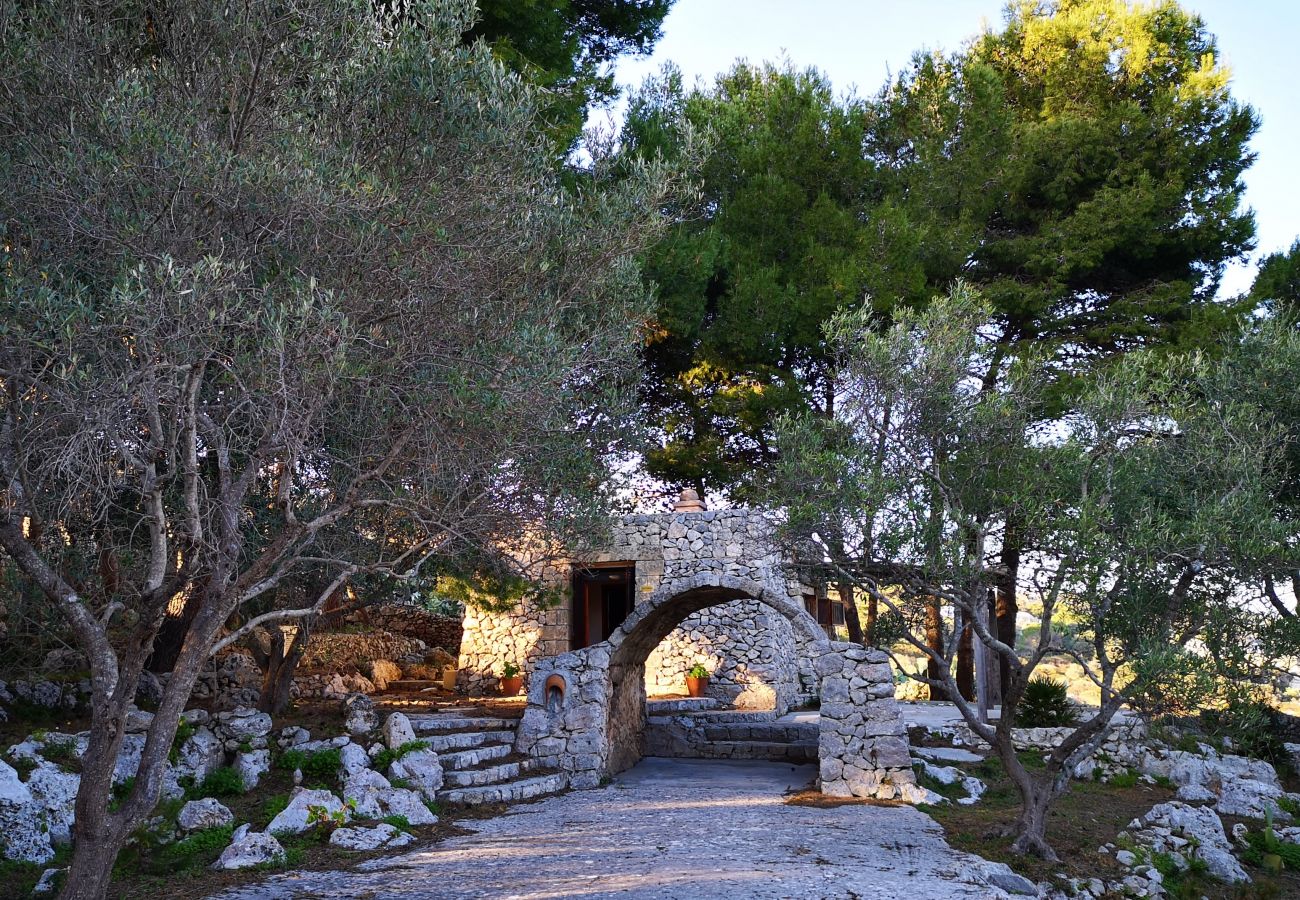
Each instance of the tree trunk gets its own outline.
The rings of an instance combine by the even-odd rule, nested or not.
[[[867,614],[866,623],[864,629],[864,638],[863,643],[867,646],[875,646],[876,636],[876,625],[878,617],[878,599],[873,595],[869,595],[867,601]]]
[[[927,599],[925,626],[927,647],[942,656],[945,652],[941,604],[938,598]],[[927,663],[927,676],[933,682],[943,682],[947,673],[932,656]],[[945,691],[941,688],[931,685],[930,690],[930,700],[941,701],[949,699]]]
[[[965,612],[959,609],[956,611],[957,625],[960,629],[957,649],[956,676],[956,685],[962,697],[968,700],[975,700],[974,683],[974,659],[973,630]]]
[[[1009,515],[1000,559],[1003,570],[996,584],[996,635],[998,640],[1012,648],[1016,646],[1018,604],[1016,595],[1022,538],[1016,515]],[[1011,677],[1010,663],[999,655],[1000,692],[1004,697],[1009,689]]]
[[[1027,795],[1022,792],[1022,809],[1015,825],[1015,837],[1010,848],[1015,852],[1041,858],[1055,863],[1059,858],[1046,839],[1047,818],[1051,803],[1056,799],[1050,784],[1039,784],[1036,779],[1031,779],[1032,788]]]
[[[291,689],[297,666],[305,650],[310,636],[311,622],[304,618],[287,647],[282,631],[278,628],[257,630],[249,642],[254,658],[262,672],[262,682],[257,705],[259,710],[274,715],[282,714],[291,700]]]
[[[65,877],[64,885],[58,900],[102,900],[107,896],[115,861],[125,841],[125,835],[115,835],[110,832],[96,834],[77,829],[75,851]]]
[[[854,588],[852,582],[842,581],[838,585],[838,592],[843,606],[849,641],[858,644],[865,644],[863,630],[858,613],[854,596]]]
[[[182,645],[193,621],[203,602],[204,586],[202,580],[196,580],[186,593],[181,610],[177,614],[168,613],[164,618],[157,634],[146,666],[152,672],[163,674],[171,672],[180,653]]]

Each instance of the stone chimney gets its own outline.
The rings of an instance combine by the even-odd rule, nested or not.
[[[706,507],[695,490],[690,488],[686,488],[680,493],[679,497],[674,503],[673,508],[674,512],[699,512],[706,511]]]

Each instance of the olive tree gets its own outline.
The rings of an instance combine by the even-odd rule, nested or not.
[[[900,640],[890,652],[912,649],[932,662],[927,673],[913,676],[949,696],[973,731],[992,746],[1022,797],[1021,813],[1011,829],[1015,850],[1055,859],[1045,834],[1048,809],[1067,788],[1072,773],[1100,745],[1115,714],[1174,680],[1201,637],[1230,630],[1238,634],[1258,624],[1259,612],[1241,599],[1241,590],[1288,553],[1285,531],[1271,512],[1273,465],[1283,448],[1282,434],[1260,407],[1219,391],[1218,361],[1135,354],[1101,374],[1067,417],[1043,422],[1053,377],[1048,367],[1026,355],[994,389],[979,376],[992,352],[988,310],[962,285],[949,297],[922,313],[905,314],[884,334],[857,313],[840,314],[828,327],[846,373],[835,419],[790,419],[782,427],[783,452],[777,501],[786,510],[785,534],[806,568],[823,577],[849,580],[887,611]],[[1064,654],[1081,663],[1101,700],[1047,757],[1043,769],[1028,769],[1017,756],[1011,739],[1024,691],[1043,660]],[[988,595],[1001,577],[997,554],[1012,516],[1028,549],[1016,587],[1041,602],[1038,639],[1024,652],[1002,641],[988,619]],[[971,622],[977,640],[1012,673],[998,720],[956,690],[954,665],[959,635],[953,620]],[[925,640],[935,606],[944,611],[942,641]],[[1064,621],[1074,622],[1090,653],[1063,639]],[[828,542],[827,532],[851,538]]]
[[[69,2],[0,4],[0,474],[0,542],[11,566],[38,585],[89,661],[92,723],[75,808],[74,851],[64,897],[103,897],[121,845],[158,802],[179,717],[209,653],[258,627],[313,614],[329,596],[359,577],[413,578],[446,560],[487,560],[486,568],[527,575],[511,562],[536,557],[599,513],[605,474],[648,305],[634,257],[652,239],[671,179],[655,169],[597,159],[584,172],[557,173],[535,90],[504,69],[484,47],[461,45],[474,11],[468,1],[420,2],[394,21],[361,0],[282,0],[257,4]],[[143,667],[167,609],[194,604],[128,796],[110,812],[112,774]],[[293,578],[318,587],[290,609],[264,601]]]

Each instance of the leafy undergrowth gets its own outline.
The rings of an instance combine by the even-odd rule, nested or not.
[[[1112,855],[1097,852],[1106,843],[1114,843],[1132,819],[1141,817],[1155,805],[1175,799],[1173,791],[1166,785],[1074,781],[1068,793],[1057,801],[1049,815],[1047,838],[1061,859],[1057,864],[1011,852],[1011,839],[1002,832],[1014,822],[1019,806],[1019,795],[997,759],[991,757],[981,763],[959,767],[985,781],[989,789],[974,807],[952,803],[924,809],[942,825],[949,845],[1007,865],[1035,882],[1059,880],[1059,876],[1082,879],[1120,880],[1129,872],[1117,863]],[[1300,896],[1300,871],[1269,872],[1244,859],[1243,863],[1255,883],[1237,887],[1227,886],[1198,873],[1180,874],[1157,859],[1152,861],[1164,876],[1174,899],[1207,897],[1214,900],[1268,900]],[[943,786],[922,778],[924,785],[953,800],[965,796],[960,786]],[[1021,757],[1028,767],[1041,767],[1041,755],[1026,752]],[[1261,829],[1261,822],[1246,822],[1252,831]],[[1224,828],[1229,831],[1235,819],[1224,819]]]

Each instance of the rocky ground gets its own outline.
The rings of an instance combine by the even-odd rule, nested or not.
[[[827,807],[787,803],[787,792],[806,787],[814,776],[814,768],[758,762],[647,759],[603,788],[577,792],[514,808],[504,816],[472,824],[477,833],[444,841],[434,849],[362,864],[357,871],[293,872],[220,895],[221,900],[287,900],[291,898],[384,896],[396,900],[487,897],[500,898],[608,897],[637,898],[911,898],[917,900],[1009,897],[1005,887],[1027,890],[1033,887],[1003,867],[951,849],[933,819],[910,807],[851,803]]]

